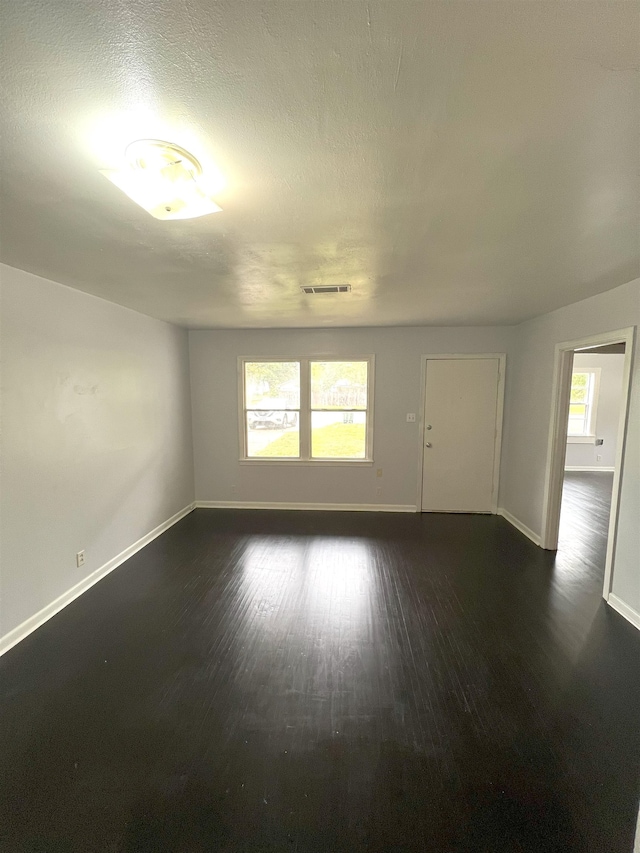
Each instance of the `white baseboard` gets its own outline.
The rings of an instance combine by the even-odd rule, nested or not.
[[[596,466],[565,466],[564,470],[567,472],[615,472],[615,467]]]
[[[635,610],[614,594],[610,592],[607,602],[609,605],[638,629],[640,630],[640,613]]]
[[[507,510],[503,508],[499,508],[497,514],[501,516],[536,545],[541,548],[541,537],[535,533]]]
[[[192,503],[161,524],[68,590],[38,612],[0,638],[0,655],[2,655],[103,578],[189,513],[195,509],[195,503]]]
[[[415,505],[366,504],[303,503],[271,502],[217,501],[196,501],[196,508],[223,508],[246,509],[259,509],[333,511],[376,512],[399,512],[416,513],[417,509]]]

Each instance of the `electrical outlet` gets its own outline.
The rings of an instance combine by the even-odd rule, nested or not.
[[[602,456],[601,455],[597,455],[596,457],[597,461],[601,461],[602,460]]]
[[[416,414],[414,413],[407,413],[406,418],[406,422],[411,423],[415,423],[416,421]]]
[[[376,496],[379,497],[382,495],[382,486],[381,488],[380,486],[376,488]]]
[[[381,478],[383,475],[383,470],[382,468],[378,468],[376,472],[376,476],[377,478]]]
[[[85,562],[85,552],[83,549],[82,551],[76,553],[76,561],[77,567],[80,567],[84,566]]]

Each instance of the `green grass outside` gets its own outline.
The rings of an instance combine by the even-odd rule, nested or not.
[[[365,424],[348,424],[336,423],[314,430],[312,440],[312,457],[317,458],[364,458],[365,438]],[[290,432],[284,434],[257,453],[257,457],[282,457],[298,455],[298,432]]]

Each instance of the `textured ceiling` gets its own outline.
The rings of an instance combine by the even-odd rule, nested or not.
[[[161,318],[195,327],[512,323],[624,283],[640,275],[639,247],[640,207],[640,98],[638,45],[640,8],[635,2],[319,2],[175,0],[2,0],[2,191],[0,258],[5,262]],[[224,212],[196,220],[163,222],[152,219],[97,172],[117,164],[126,143],[141,136],[162,135],[219,164],[229,183],[218,199]],[[350,295],[304,296],[300,285],[351,283]]]

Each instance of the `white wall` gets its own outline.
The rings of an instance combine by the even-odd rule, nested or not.
[[[623,354],[575,353],[573,371],[600,369],[600,381],[596,413],[595,431],[598,438],[604,441],[603,445],[567,442],[565,465],[569,467],[589,467],[614,468],[615,460],[625,358]]]
[[[533,531],[541,534],[545,471],[552,393],[554,351],[556,343],[640,324],[640,278],[631,283],[524,323],[515,328],[516,344],[507,378],[507,420],[501,486],[501,505]],[[640,614],[640,360],[636,351],[633,372],[631,406],[624,461],[617,550],[614,557],[613,592],[630,607]]]
[[[185,331],[77,291],[0,264],[1,308],[1,511],[0,638],[194,500],[189,393],[188,343]],[[86,566],[76,569],[75,553],[86,550]]]
[[[419,413],[421,390],[421,355],[432,353],[506,352],[511,344],[511,328],[385,328],[314,330],[196,331],[189,333],[192,386],[196,495],[197,500],[217,501],[416,505],[419,468],[418,423],[406,423],[406,413]],[[239,463],[237,368],[237,356],[290,357],[310,355],[354,356],[375,354],[375,376],[374,467],[288,467],[283,465],[265,466]],[[383,479],[376,478],[376,468],[383,468]],[[377,486],[382,486],[382,495],[376,496]]]

